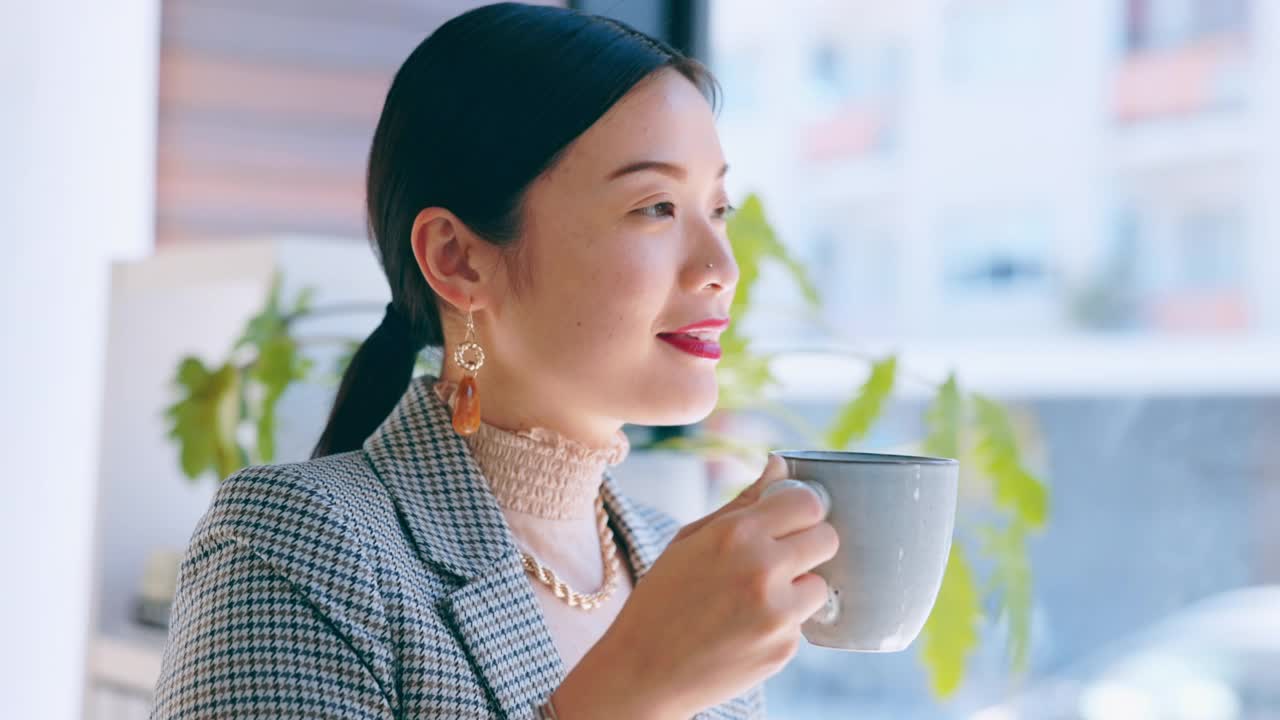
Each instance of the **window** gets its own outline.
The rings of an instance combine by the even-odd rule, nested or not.
[[[955,368],[963,385],[1009,402],[1052,490],[1049,529],[1032,540],[1032,643],[1028,676],[1019,681],[1003,658],[1006,626],[991,604],[960,692],[945,701],[931,696],[917,648],[898,655],[856,655],[803,646],[795,662],[769,683],[771,718],[1088,718],[1262,718],[1280,713],[1280,637],[1268,630],[1280,624],[1280,467],[1272,458],[1280,427],[1280,133],[1280,86],[1255,75],[1280,55],[1280,14],[1244,0],[1114,0],[1104,3],[992,0],[888,3],[812,0],[785,4],[712,0],[710,29],[713,70],[728,78],[721,133],[731,165],[731,192],[758,192],[785,245],[810,264],[825,303],[821,324],[803,322],[785,282],[761,282],[770,318],[749,328],[771,348],[804,347],[806,360],[783,364],[777,398],[812,421],[828,420],[847,396],[849,364],[810,361],[815,347],[875,354],[893,349],[914,377],[887,410],[886,422],[860,449],[880,450],[921,437],[919,384]]]

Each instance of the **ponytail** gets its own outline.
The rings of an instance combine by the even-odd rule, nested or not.
[[[312,454],[312,458],[359,449],[365,440],[389,414],[408,387],[419,352],[429,343],[425,333],[415,333],[413,325],[393,303],[388,303],[382,321],[356,351],[344,373],[325,428]]]

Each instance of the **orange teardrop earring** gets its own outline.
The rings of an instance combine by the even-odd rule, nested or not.
[[[455,362],[466,374],[462,379],[456,392],[452,420],[452,425],[457,433],[464,436],[474,434],[480,428],[481,416],[480,397],[475,376],[485,361],[484,351],[477,341],[472,312],[469,308],[467,318],[467,327],[465,339],[454,350],[453,357]]]

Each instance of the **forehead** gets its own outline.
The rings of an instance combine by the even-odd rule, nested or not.
[[[711,106],[695,85],[676,70],[664,69],[641,81],[570,145],[562,159],[561,167],[567,172],[594,174],[597,182],[621,165],[629,162],[652,159],[680,163],[697,172],[707,169],[716,174],[724,163]]]

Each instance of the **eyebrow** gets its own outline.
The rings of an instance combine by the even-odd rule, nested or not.
[[[646,171],[655,171],[669,176],[681,181],[687,177],[687,171],[680,165],[663,161],[653,160],[642,160],[625,165],[615,170],[607,176],[606,180],[611,181],[628,174]],[[729,166],[724,164],[717,175],[717,179],[724,177],[728,170]]]

